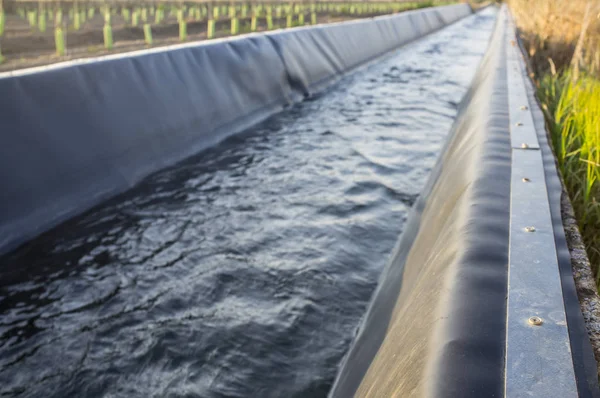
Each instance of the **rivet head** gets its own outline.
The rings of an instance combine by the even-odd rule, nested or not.
[[[528,107],[524,105],[519,108],[524,111],[529,109],[528,108]]]
[[[522,122],[518,122],[517,121],[516,126],[523,126],[523,123]]]
[[[522,143],[521,146],[521,148],[526,149],[530,148],[529,147],[529,145],[525,143]]]
[[[521,181],[526,182],[530,182],[531,180],[529,178],[525,177],[521,179],[523,180]]]
[[[535,232],[536,230],[537,229],[533,226],[527,226],[526,228],[525,226],[525,231],[528,232]]]
[[[535,326],[539,326],[543,324],[543,320],[539,317],[537,316],[533,316],[528,319],[528,323],[531,325]]]

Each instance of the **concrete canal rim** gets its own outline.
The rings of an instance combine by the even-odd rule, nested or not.
[[[349,24],[303,29],[262,36],[256,35],[199,46],[182,46],[166,51],[143,52],[133,57],[114,57],[91,63],[75,63],[48,68],[43,73],[23,73],[0,79],[0,92],[15,93],[16,103],[37,107],[48,102],[47,93],[54,87],[47,76],[62,83],[67,104],[52,104],[45,117],[71,134],[67,138],[49,135],[57,126],[37,126],[12,105],[2,106],[0,112],[17,133],[6,143],[3,169],[24,170],[32,179],[15,184],[19,174],[3,175],[3,185],[17,188],[5,194],[1,203],[11,213],[1,220],[0,230],[5,250],[111,196],[129,188],[145,176],[214,143],[329,85],[344,73],[400,45],[398,38],[407,34],[406,42],[470,13],[463,5],[359,22],[364,29],[347,41]],[[515,232],[510,221],[515,147],[509,142],[510,100],[503,73],[508,73],[507,57],[510,29],[505,18],[498,25],[492,47],[466,100],[445,152],[419,202],[381,286],[368,317],[332,391],[332,396],[379,395],[392,391],[408,395],[418,392],[435,396],[481,396],[512,391],[511,366],[506,334],[510,327],[510,309],[503,300],[508,290],[508,267],[514,266],[509,254]],[[548,176],[557,173],[544,164],[545,183],[537,187],[547,189],[548,203],[553,229],[554,247],[558,254],[554,283],[559,276],[566,310],[563,317],[545,314],[541,309],[525,319],[538,334],[554,323],[562,339],[568,330],[570,352],[563,344],[554,353],[571,355],[573,366],[561,361],[541,386],[534,383],[521,390],[596,396],[597,388],[582,320],[565,265],[563,233],[557,229],[553,185]],[[205,82],[201,89],[185,83],[196,80],[197,70],[220,69],[234,65],[220,82]],[[159,73],[165,66],[177,77],[175,87],[166,87]],[[136,76],[121,87],[108,88],[95,82]],[[298,52],[327,42],[326,51],[315,50],[309,63]],[[145,118],[121,117],[113,110],[137,104],[132,113]],[[400,341],[395,327],[404,320],[414,325]],[[116,127],[139,134],[151,132],[154,136],[122,137],[111,129]],[[61,173],[45,174],[48,163],[64,161]],[[422,270],[435,269],[439,279],[422,278]],[[546,231],[543,223],[529,230],[537,235]],[[209,128],[202,137],[193,134],[208,122]],[[382,48],[361,45],[360,39],[381,44]],[[393,356],[395,369],[378,354]],[[167,107],[172,120],[158,118]],[[538,152],[545,148],[537,128]],[[47,145],[31,148],[44,139],[53,151],[45,151]],[[202,98],[214,93],[214,107]],[[242,78],[230,78],[241,69],[248,74]],[[180,120],[202,112],[199,119]],[[199,109],[197,100],[211,109]],[[357,54],[356,47],[370,51]],[[91,155],[97,164],[87,164]],[[248,69],[248,62],[260,66]],[[50,198],[43,195],[57,189]],[[568,380],[556,386],[552,381]],[[397,370],[406,363],[406,372]],[[541,322],[527,321],[537,316]]]

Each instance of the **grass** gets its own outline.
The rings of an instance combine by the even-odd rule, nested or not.
[[[596,0],[507,0],[530,58],[538,90],[538,96],[542,103],[551,135],[553,148],[578,221],[579,226],[596,279],[596,284],[600,286],[600,3]]]
[[[553,148],[567,189],[569,193],[587,251],[595,272],[597,286],[600,282],[600,105],[600,80],[586,75],[574,80],[572,71],[558,75],[546,74],[539,83],[538,94],[543,104],[549,124]]]

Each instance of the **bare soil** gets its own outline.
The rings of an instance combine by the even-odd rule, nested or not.
[[[169,16],[159,24],[152,24],[153,45],[149,46],[145,43],[142,21],[136,26],[132,26],[119,15],[114,15],[112,25],[114,47],[110,51],[104,48],[103,30],[104,18],[97,13],[92,19],[88,20],[77,31],[71,26],[67,29],[66,39],[67,53],[63,56],[56,55],[53,22],[49,20],[46,32],[41,32],[36,28],[31,28],[26,20],[16,15],[7,15],[6,30],[0,41],[0,48],[5,61],[0,64],[0,72],[9,71],[77,59],[138,50],[151,47],[157,47],[182,43],[179,39],[179,26],[175,16]],[[187,23],[187,42],[207,40],[207,21],[189,19]],[[231,22],[228,17],[215,21],[215,38],[230,36]],[[317,15],[317,24],[329,23],[355,19],[358,16],[337,16],[321,13]],[[250,32],[250,17],[239,18],[239,27],[240,33]],[[274,29],[286,27],[286,19],[273,17]],[[257,31],[267,31],[266,19],[262,17],[257,20]],[[308,13],[305,17],[306,24],[310,24],[310,16]],[[368,15],[362,14],[361,18],[377,16],[377,14]],[[154,17],[149,15],[150,21],[154,21]]]

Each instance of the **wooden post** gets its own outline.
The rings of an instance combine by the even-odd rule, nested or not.
[[[0,37],[2,37],[5,29],[5,24],[6,18],[5,13],[3,7],[3,0],[0,0]]]
[[[237,17],[236,14],[236,9],[234,4],[233,1],[229,7],[229,13],[231,28],[230,26],[231,34],[231,35],[235,35],[238,34],[239,30],[238,25],[239,27],[239,22]]]
[[[293,25],[293,19],[292,21],[293,15],[293,6],[290,4],[286,9],[286,26],[287,28],[291,28]]]
[[[215,31],[215,12],[217,12],[218,8],[216,7],[211,3],[208,7],[207,11],[208,15],[207,30],[207,39],[210,39],[214,37]]]
[[[130,11],[128,8],[124,7],[121,10],[121,15],[122,17],[125,21],[125,23],[129,22],[131,15],[130,16]]]
[[[34,11],[28,11],[27,14],[28,21],[31,28],[35,28],[36,24],[37,26],[37,21],[36,12]]]
[[[103,29],[104,41],[105,48],[110,51],[113,47],[113,40],[111,22],[111,11],[109,6],[105,6],[104,12],[104,16],[105,22]]]
[[[3,63],[4,59],[6,59],[2,56],[1,47],[1,39],[3,35],[5,28],[5,23],[6,19],[3,7],[3,0],[0,0],[0,64]]]
[[[267,6],[266,15],[267,13],[266,17],[267,29],[272,31],[273,27],[272,6],[271,4],[270,4]]]
[[[177,16],[179,24],[179,35],[180,41],[185,41],[187,38],[187,25],[184,16],[184,11],[183,7],[178,10]]]
[[[62,25],[62,9],[60,8],[56,11],[55,22],[55,46],[57,55],[61,56],[65,55],[66,51],[66,43],[65,36]]]
[[[79,30],[81,26],[80,16],[79,11],[78,5],[78,1],[75,1],[74,3],[74,7],[72,10],[73,26],[75,30]]]
[[[213,19],[209,19],[207,25],[207,38],[210,39],[214,38],[215,32],[215,20]]]
[[[143,26],[144,35],[145,43],[149,46],[151,46],[153,42],[152,35],[151,26],[149,23],[145,23]]]
[[[131,23],[133,27],[138,26],[139,22],[139,9],[135,8],[132,13]]]
[[[160,5],[159,5],[155,12],[154,16],[154,20],[155,24],[159,24],[162,20],[162,13],[163,11]]]
[[[46,31],[47,24],[46,23],[46,14],[44,6],[44,3],[40,1],[39,3],[38,20],[38,28],[41,33],[42,31],[42,33]]]
[[[257,12],[258,12],[255,5],[252,6],[251,27],[251,31],[254,32],[257,30]]]

